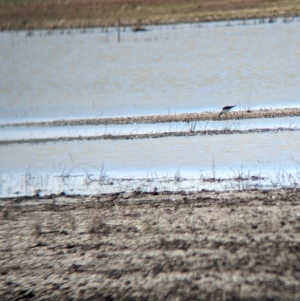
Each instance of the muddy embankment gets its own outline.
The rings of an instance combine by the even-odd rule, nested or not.
[[[291,117],[300,116],[300,108],[288,108],[284,109],[268,110],[267,109],[231,112],[219,118],[218,113],[212,112],[181,114],[157,115],[129,117],[103,118],[71,120],[58,120],[46,122],[34,122],[20,123],[0,125],[0,128],[9,127],[25,127],[36,126],[40,127],[47,126],[67,126],[90,125],[129,124],[156,123],[182,122],[186,122],[186,131],[172,131],[155,133],[139,134],[115,135],[108,134],[97,136],[83,136],[67,137],[45,138],[0,141],[0,145],[5,145],[19,143],[40,143],[60,141],[89,140],[114,140],[137,139],[156,138],[182,136],[196,136],[240,134],[261,133],[287,131],[299,131],[299,127],[256,128],[258,129],[232,129],[228,128],[218,129],[207,129],[205,127],[198,129],[198,121],[236,120],[266,118]]]
[[[262,109],[258,110],[236,111],[232,111],[223,117],[219,117],[219,112],[186,113],[178,114],[156,115],[137,116],[127,117],[98,118],[88,119],[64,120],[58,120],[43,122],[28,122],[22,123],[0,124],[0,127],[17,126],[61,126],[84,125],[98,125],[102,124],[106,125],[111,124],[123,124],[146,123],[157,123],[180,122],[222,120],[237,120],[248,119],[267,118],[290,117],[300,116],[300,108],[286,108],[282,109]]]
[[[1,200],[0,229],[0,300],[185,300],[300,300],[300,267],[299,263],[300,235],[300,189],[281,189],[265,191],[254,191],[178,193],[144,193],[138,192],[104,195],[69,197],[64,195],[50,196],[46,199],[34,197]]]

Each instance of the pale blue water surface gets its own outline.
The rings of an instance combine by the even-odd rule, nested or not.
[[[0,93],[0,123],[24,121],[83,118],[106,116],[121,116],[188,112],[217,111],[225,105],[238,105],[239,109],[272,108],[299,106],[300,98],[300,34],[300,23],[296,18],[285,24],[281,18],[271,24],[267,22],[260,24],[257,20],[248,21],[245,26],[241,21],[230,22],[219,22],[147,27],[148,31],[135,33],[126,27],[121,34],[121,43],[117,42],[117,30],[111,27],[105,33],[103,29],[74,30],[34,31],[29,36],[27,31],[13,32],[0,32],[0,52],[1,70]]]
[[[181,177],[191,179],[198,179],[196,184],[192,185],[194,190],[198,187],[207,188],[208,184],[212,189],[223,188],[222,183],[209,183],[201,181],[201,177],[234,178],[240,175],[245,177],[254,176],[265,178],[269,185],[273,181],[291,186],[300,185],[300,132],[280,132],[278,133],[256,134],[240,134],[211,136],[173,137],[153,139],[78,141],[54,143],[28,144],[0,146],[0,195],[27,194],[33,194],[35,189],[42,189],[44,193],[58,192],[62,191],[87,193],[91,192],[85,184],[89,177],[94,178],[99,185],[99,177],[104,174],[107,178],[118,178],[118,181],[112,180],[106,188],[102,186],[94,188],[101,192],[124,190],[122,178],[139,178],[151,180],[145,183],[152,183],[153,179],[160,180],[167,176],[174,181],[177,171]],[[167,182],[169,186],[163,186],[170,190],[174,190],[174,183]],[[177,190],[184,186],[176,186]]]

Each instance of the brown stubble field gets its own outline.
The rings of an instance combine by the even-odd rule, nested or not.
[[[67,0],[33,0],[29,1],[21,0],[0,0],[0,27],[2,30],[9,29],[37,29],[45,28],[50,29],[61,28],[107,26],[115,26],[120,18],[121,25],[136,26],[134,25],[162,24],[224,20],[261,18],[267,18],[270,20],[279,16],[292,17],[300,15],[300,0],[225,0],[169,0],[165,1],[157,0]]]
[[[150,193],[135,192],[92,196],[57,196],[10,199],[3,200],[0,223],[0,300],[300,300],[300,189],[289,189],[218,192],[172,193],[168,192]]]

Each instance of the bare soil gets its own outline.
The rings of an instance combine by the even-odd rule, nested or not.
[[[300,300],[300,189],[281,189],[265,191],[254,191],[179,193],[145,193],[139,192],[105,195],[69,197],[65,195],[9,199],[1,199],[0,228],[0,300]]]
[[[271,23],[277,16],[288,17],[292,17],[300,15],[300,0],[231,0],[204,0],[200,1],[194,0],[169,0],[165,1],[157,0],[73,0],[34,0],[30,1],[22,0],[0,0],[0,29],[7,29],[69,28],[76,27],[115,26],[120,19],[121,25],[138,26],[152,24],[158,24],[209,21],[242,19],[261,18],[267,18]]]

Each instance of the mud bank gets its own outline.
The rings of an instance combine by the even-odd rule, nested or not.
[[[186,113],[178,114],[155,115],[123,117],[101,118],[86,119],[66,120],[59,120],[40,122],[32,122],[16,123],[0,124],[0,127],[19,126],[61,126],[84,125],[98,125],[102,124],[106,125],[111,124],[126,124],[157,123],[180,122],[220,120],[238,120],[247,119],[268,118],[291,117],[300,116],[300,108],[286,108],[284,109],[266,109],[242,111],[232,111],[223,117],[219,117],[219,112]]]
[[[300,246],[300,189],[261,190],[260,191],[177,193],[137,193],[70,197],[62,195],[49,197],[45,200],[36,197],[8,199],[2,202],[0,218],[0,300],[18,300],[22,299],[43,300],[226,300],[300,300],[299,250]],[[36,205],[25,206],[32,200]]]
[[[224,135],[242,134],[263,133],[295,132],[300,131],[300,129],[296,127],[290,127],[286,128],[282,127],[276,128],[262,128],[258,129],[238,130],[233,130],[226,128],[219,130],[194,130],[174,132],[153,133],[141,134],[119,135],[111,135],[109,134],[97,136],[84,136],[66,137],[44,138],[25,139],[11,140],[6,140],[0,141],[0,145],[21,144],[25,144],[30,143],[35,144],[39,143],[58,142],[77,141],[112,140],[119,140],[142,139],[153,139],[157,138],[174,137],[184,137],[201,136]]]

